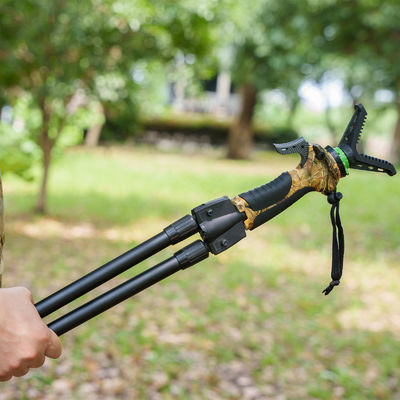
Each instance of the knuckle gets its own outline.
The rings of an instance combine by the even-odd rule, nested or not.
[[[38,368],[42,366],[45,362],[45,358],[46,360],[45,354],[40,354],[36,359],[30,362],[29,367],[32,368]]]
[[[39,355],[37,350],[33,347],[28,349],[24,352],[23,361],[28,362],[30,362],[36,359],[38,356]]]
[[[38,368],[42,366],[44,364],[45,360],[45,355],[43,354],[39,355],[38,356],[38,357],[33,360],[29,363],[29,367],[32,368]]]
[[[20,361],[18,360],[14,360],[9,363],[9,369],[11,372],[15,372],[15,371],[19,370],[20,366]]]
[[[30,290],[25,287],[21,286],[19,286],[14,289],[17,290],[21,296],[28,297],[30,298],[31,297],[31,293]]]
[[[48,342],[49,341],[49,337],[48,328],[44,325],[37,328],[34,333],[33,336],[36,342],[40,344],[44,344]]]
[[[43,330],[38,334],[37,339],[38,340],[40,344],[45,344],[49,342],[49,337],[48,333],[44,330]]]

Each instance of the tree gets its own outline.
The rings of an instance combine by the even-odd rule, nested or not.
[[[239,87],[242,94],[247,93],[242,99],[242,110],[236,123],[232,126],[230,146],[228,152],[229,156],[241,158],[248,156],[248,151],[251,147],[251,136],[252,105],[260,90],[265,89],[278,88],[285,93],[287,99],[295,107],[298,100],[297,91],[299,83],[306,78],[313,78],[317,83],[328,69],[340,69],[349,92],[355,102],[362,86],[365,93],[373,93],[378,89],[387,89],[392,92],[398,116],[393,137],[393,147],[398,159],[400,152],[400,61],[399,57],[400,29],[398,18],[400,11],[400,3],[396,0],[345,0],[323,1],[306,0],[281,2],[270,0],[259,0],[252,3],[252,7],[248,7],[248,3],[240,2],[233,8],[232,17],[235,29],[241,33],[231,41],[234,56],[232,66],[234,83]],[[254,90],[249,91],[250,85]]]
[[[128,97],[133,64],[143,58],[155,58],[167,61],[173,60],[178,50],[201,55],[206,54],[211,39],[208,21],[213,18],[212,9],[217,6],[212,2],[205,2],[200,6],[194,2],[181,0],[170,4],[160,1],[141,0],[133,1],[92,0],[84,1],[76,0],[43,2],[3,0],[0,4],[0,84],[10,103],[22,93],[30,93],[35,107],[40,111],[41,123],[34,136],[42,151],[43,177],[36,208],[40,212],[45,212],[48,176],[54,148],[79,107],[74,107],[74,100],[81,92],[88,100],[105,101],[120,100]]]
[[[339,57],[347,63],[345,70],[347,74],[346,81],[350,90],[357,85],[361,86],[371,93],[379,89],[389,89],[393,94],[393,102],[397,111],[397,119],[393,136],[393,148],[395,160],[399,161],[400,153],[400,58],[399,54],[400,44],[400,26],[399,22],[400,4],[397,0],[379,0],[375,1],[365,0],[352,1],[348,0],[338,0],[334,2],[323,2],[315,3],[315,16],[314,33],[319,46],[325,54]]]
[[[310,41],[309,24],[305,10],[305,1],[290,0],[285,2],[269,0],[258,0],[249,8],[247,3],[243,2],[236,9],[233,20],[239,28],[240,32],[231,43],[233,51],[232,74],[234,83],[238,86],[241,94],[241,109],[237,120],[231,127],[228,146],[228,157],[235,158],[248,158],[252,147],[252,121],[257,98],[261,90],[268,89],[280,89],[284,92],[293,112],[298,102],[297,90],[302,80],[308,75],[314,64],[319,62],[318,54],[309,50]]]

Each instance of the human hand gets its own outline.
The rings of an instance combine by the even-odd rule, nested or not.
[[[46,356],[52,358],[57,358],[61,355],[62,349],[60,340],[56,334],[48,328],[39,315],[34,305],[32,296],[29,290],[23,287],[8,288],[0,289],[0,381],[6,381],[10,379],[14,376],[19,377],[24,375],[28,372],[30,368],[37,368],[43,365]]]

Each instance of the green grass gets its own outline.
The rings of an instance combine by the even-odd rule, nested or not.
[[[256,230],[232,249],[171,277],[67,334],[63,337],[64,353],[60,360],[50,362],[26,377],[1,385],[0,399],[31,398],[87,399],[92,398],[151,399],[399,399],[400,361],[399,280],[400,232],[400,179],[372,173],[353,171],[339,186],[344,195],[341,211],[346,237],[345,271],[341,284],[327,298],[320,293],[330,280],[331,229],[328,204],[324,196],[312,192],[285,212]],[[7,234],[5,285],[27,285],[38,300],[151,236],[201,203],[225,195],[230,197],[266,182],[296,165],[297,158],[280,156],[272,153],[257,153],[251,162],[225,161],[219,153],[197,154],[160,153],[147,148],[109,148],[90,151],[74,148],[54,164],[49,187],[49,216],[41,217],[30,213],[38,186],[7,175],[4,180]],[[96,290],[97,294],[169,256],[172,250],[167,250]]]

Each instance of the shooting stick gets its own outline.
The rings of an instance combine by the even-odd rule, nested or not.
[[[168,259],[145,271],[52,322],[48,326],[59,336],[99,314],[180,270],[194,265],[208,257],[210,252],[216,255],[228,249],[246,236],[245,231],[254,229],[281,213],[307,193],[316,191],[326,195],[331,206],[331,218],[333,234],[331,282],[323,292],[326,296],[340,281],[343,268],[344,246],[344,235],[339,213],[339,202],[343,195],[336,191],[338,180],[349,174],[349,168],[386,173],[390,176],[397,174],[394,166],[387,161],[358,153],[357,146],[367,113],[362,105],[358,104],[338,146],[334,148],[328,146],[324,148],[317,144],[311,145],[302,137],[288,143],[274,145],[279,154],[299,153],[302,161],[295,169],[283,173],[274,180],[261,186],[230,199],[225,196],[200,205],[192,210],[191,215],[187,215],[165,228],[162,232],[91,272],[34,305],[42,318],[46,316],[169,246],[180,242],[199,232],[203,240],[197,240],[181,249]]]

